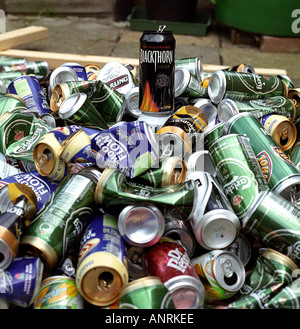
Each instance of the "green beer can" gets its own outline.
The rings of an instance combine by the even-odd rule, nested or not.
[[[200,84],[203,80],[203,74],[204,76],[203,70],[203,66],[200,58],[198,57],[187,57],[189,58],[185,58],[177,59],[175,62],[175,68],[182,67],[188,70],[193,76],[197,78],[197,79]]]
[[[284,288],[270,300],[268,302],[264,304],[264,308],[267,309],[300,309],[300,288],[299,284],[296,279],[292,284]]]
[[[168,207],[173,209],[179,214],[182,219],[187,220],[192,211],[194,200],[194,194],[195,182],[192,180],[185,182],[157,188],[150,186],[136,183],[126,178],[126,176],[116,169],[106,168],[103,172],[98,182],[95,194],[95,202],[106,206],[129,205],[135,205],[141,203],[154,204],[158,207]]]
[[[260,75],[251,73],[235,72],[217,70],[211,75],[208,85],[208,94],[213,103],[218,104],[222,99],[227,98],[240,101],[247,101],[253,99],[258,99],[273,96],[282,96],[287,97],[288,91],[286,83],[282,80],[275,76]]]
[[[294,101],[285,97],[281,96],[274,96],[264,99],[256,99],[242,102],[234,100],[227,98],[223,99],[218,105],[218,114],[219,118],[225,122],[229,119],[234,115],[238,113],[246,112],[250,112],[258,118],[260,118],[265,115],[274,113],[275,114],[282,115],[288,118],[289,120],[294,121],[296,117],[296,106]]]
[[[77,174],[67,175],[50,198],[43,209],[37,215],[22,236],[20,243],[20,250],[22,254],[28,255],[34,255],[41,258],[45,265],[44,270],[47,273],[58,263],[62,260],[68,248],[80,234],[85,226],[86,222],[93,212],[92,206],[94,202],[94,196],[96,183],[101,175],[99,170],[92,168],[86,168]]]
[[[298,265],[300,264],[300,210],[290,202],[279,195],[269,190],[261,193],[242,220],[242,225],[245,231],[248,232],[260,240],[267,246],[286,255]]]
[[[300,142],[296,142],[298,143],[295,143],[289,153],[292,162],[296,167],[300,172]]]
[[[22,98],[15,94],[5,94],[0,100],[0,115],[1,115],[7,112],[13,112],[24,113],[28,112],[32,113],[33,112],[29,110],[24,101]]]
[[[78,124],[87,127],[101,130],[105,130],[109,128],[104,120],[91,101],[86,94],[82,93],[74,93],[64,100],[59,109],[58,113],[60,118],[71,124]]]
[[[211,145],[209,151],[212,162],[216,169],[217,175],[222,186],[224,192],[231,204],[236,215],[240,218],[244,216],[255,201],[260,192],[269,188],[258,164],[254,153],[249,143],[249,139],[245,136],[233,134],[228,135],[220,138]]]
[[[153,276],[148,276],[132,281],[125,286],[122,290],[120,294],[119,309],[175,309],[172,297],[168,289],[164,286],[159,277]]]
[[[264,176],[271,189],[288,200],[293,202],[297,202],[297,194],[300,189],[300,172],[291,161],[287,154],[280,148],[255,116],[250,113],[240,113],[235,115],[225,123],[222,133],[223,135],[230,134],[244,134],[249,138],[250,144],[255,154]]]

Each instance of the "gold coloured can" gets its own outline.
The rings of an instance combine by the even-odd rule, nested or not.
[[[96,80],[97,78],[97,76],[100,70],[100,67],[98,65],[94,64],[87,64],[86,66],[85,64],[85,69],[87,74],[88,80]]]
[[[43,176],[46,176],[51,179],[55,181],[61,181],[66,174],[67,170],[67,166],[65,162],[60,158],[60,154],[61,146],[54,134],[50,133],[43,135],[39,141],[34,148],[33,152],[33,156],[34,162],[38,172]]]
[[[127,261],[125,243],[118,232],[117,220],[114,216],[106,214],[97,214],[91,221],[86,229],[82,238],[81,243],[76,274],[76,283],[80,293],[86,301],[94,305],[101,306],[109,306],[119,298],[121,289],[128,283],[128,276]]]
[[[296,140],[297,135],[297,131],[296,127],[294,123],[284,116],[275,114],[270,114],[263,116],[260,120],[261,123],[266,130],[272,137],[278,145],[283,150],[287,150],[291,148],[294,144]]]

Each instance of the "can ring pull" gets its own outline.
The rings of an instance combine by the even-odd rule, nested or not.
[[[166,26],[167,25],[160,25],[158,28],[157,32],[161,33],[162,32],[165,30]]]

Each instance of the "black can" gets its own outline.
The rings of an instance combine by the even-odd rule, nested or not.
[[[166,115],[174,110],[174,104],[175,90],[174,86],[175,70],[175,40],[171,31],[164,31],[165,26],[160,26],[157,31],[144,31],[140,39],[139,64],[139,109],[145,113],[160,115]]]

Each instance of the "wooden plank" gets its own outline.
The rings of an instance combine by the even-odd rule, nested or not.
[[[48,29],[44,27],[36,26],[30,26],[28,27],[22,28],[11,31],[5,32],[7,33],[0,34],[0,50],[6,50],[15,47],[27,44],[32,42],[37,41],[48,38]]]
[[[0,51],[0,55],[3,56],[13,57],[26,58],[30,61],[35,61],[44,60],[48,62],[50,69],[54,69],[64,63],[69,62],[75,62],[83,65],[90,64],[94,64],[99,65],[100,68],[104,66],[106,63],[113,62],[117,62],[123,64],[130,64],[133,66],[139,66],[139,60],[135,58],[116,57],[104,56],[83,55],[75,54],[58,53],[50,52],[34,51],[15,49],[8,49],[10,50]],[[286,70],[282,69],[264,68],[254,68],[256,73],[270,75],[287,74]],[[205,72],[211,72],[228,68],[228,66],[218,65],[204,64],[203,68]]]

